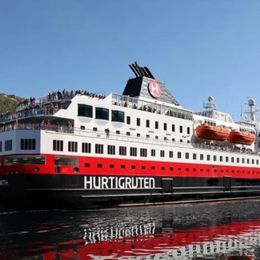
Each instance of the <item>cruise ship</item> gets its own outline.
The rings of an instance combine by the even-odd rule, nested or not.
[[[257,108],[254,99],[248,100],[249,110],[246,118],[235,123],[229,114],[218,110],[213,97],[209,97],[202,112],[194,112],[181,106],[163,82],[156,79],[148,68],[134,63],[129,65],[135,76],[127,81],[122,95],[112,93],[106,96],[96,94],[86,91],[58,91],[50,93],[45,97],[39,99],[31,98],[23,101],[18,105],[15,113],[5,113],[0,116],[0,204],[2,209],[36,208],[93,208],[186,201],[201,199],[215,199],[254,196],[260,195],[260,174],[259,159],[260,142],[259,131],[260,125],[256,118]]]

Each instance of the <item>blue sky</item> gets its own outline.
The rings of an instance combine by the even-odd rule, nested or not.
[[[260,104],[260,1],[254,0],[141,0],[4,0],[0,0],[0,91],[25,97],[41,97],[47,95],[50,91],[62,89],[82,89],[106,95],[111,92],[122,93],[127,79],[134,76],[127,65],[137,60],[140,65],[148,66],[157,79],[165,82],[178,101],[185,107],[197,111],[201,111],[203,102],[210,95],[214,97],[220,110],[229,112],[235,119],[239,119],[242,105],[246,103],[248,98],[252,97]]]

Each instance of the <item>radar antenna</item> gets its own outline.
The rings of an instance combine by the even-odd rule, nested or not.
[[[257,119],[256,120],[256,115],[259,111],[260,113],[260,109],[256,106],[256,103],[254,99],[250,98],[249,100],[248,98],[248,103],[247,103],[249,110],[249,111],[244,112],[244,114],[248,114],[251,121],[256,121]]]
[[[205,108],[203,109],[210,110],[216,110],[217,108],[214,98],[211,96],[208,97],[208,102],[204,103],[203,107]]]

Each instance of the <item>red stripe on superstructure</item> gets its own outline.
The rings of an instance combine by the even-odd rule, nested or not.
[[[260,167],[250,167],[214,165],[194,163],[166,162],[160,161],[152,161],[132,159],[104,158],[98,157],[66,156],[70,158],[78,158],[78,165],[72,166],[60,166],[61,170],[61,174],[75,174],[73,169],[78,168],[79,172],[76,174],[93,175],[138,176],[165,177],[198,177],[215,178],[228,177],[244,179],[260,179]],[[3,166],[3,157],[1,158],[0,175],[26,173],[27,174],[56,174],[55,171],[54,157],[59,155],[41,154],[46,157],[46,165],[25,165]],[[38,168],[36,173],[35,168]]]

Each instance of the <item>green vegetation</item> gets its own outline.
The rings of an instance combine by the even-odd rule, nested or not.
[[[15,111],[17,104],[21,102],[23,99],[14,95],[9,95],[2,93],[0,95],[0,113],[13,112]]]

